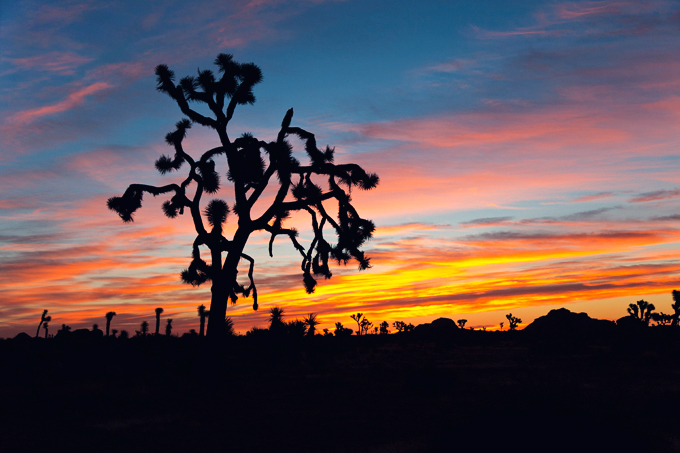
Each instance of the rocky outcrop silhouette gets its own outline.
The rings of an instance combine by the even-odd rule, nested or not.
[[[612,333],[616,326],[613,321],[596,319],[590,317],[585,313],[576,313],[564,308],[552,310],[546,315],[539,317],[523,329],[525,335],[544,338],[598,336]]]
[[[443,318],[443,317],[435,320],[430,323],[421,324],[415,327],[414,332],[415,335],[420,337],[437,338],[446,338],[455,335],[461,330],[458,326],[455,321],[449,318]]]

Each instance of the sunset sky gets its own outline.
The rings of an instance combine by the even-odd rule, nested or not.
[[[267,252],[268,235],[252,236],[245,252],[254,257],[260,309],[254,313],[250,299],[228,307],[238,332],[266,324],[270,307],[283,306],[288,319],[316,312],[324,328],[338,321],[353,328],[350,314],[363,311],[372,322],[403,320],[417,324],[441,317],[468,319],[468,326],[496,328],[508,312],[528,322],[561,306],[607,320],[620,318],[628,304],[642,298],[671,313],[671,290],[680,287],[680,3],[673,1],[345,1],[90,1],[40,2],[11,0],[0,2],[0,338],[35,331],[43,308],[52,315],[51,334],[64,323],[76,328],[104,325],[104,313],[117,311],[111,327],[134,331],[144,319],[153,324],[155,307],[163,307],[179,333],[198,327],[197,305],[211,301],[209,285],[193,288],[180,282],[179,272],[188,266],[195,233],[188,215],[169,220],[161,212],[164,196],[148,197],[130,225],[106,208],[106,198],[122,194],[130,183],[167,184],[182,176],[158,174],[152,163],[163,153],[172,153],[163,138],[183,116],[171,98],[155,90],[154,66],[164,62],[180,77],[210,68],[217,53],[231,53],[238,62],[253,62],[261,67],[265,80],[255,88],[256,104],[238,108],[229,130],[233,137],[249,131],[262,140],[274,140],[287,109],[295,108],[293,124],[314,132],[320,145],[336,146],[336,163],[354,162],[381,176],[380,186],[369,192],[352,192],[358,211],[376,223],[376,235],[365,247],[374,267],[360,273],[355,263],[333,267],[333,279],[319,281],[315,294],[305,294],[296,250],[283,238],[278,238],[272,259]],[[218,144],[216,134],[197,125],[190,129],[185,148],[195,156]],[[299,228],[303,245],[311,241],[311,224],[301,216],[289,222]],[[223,180],[227,164],[217,161]],[[296,156],[305,161],[299,141]],[[220,194],[229,200],[229,185]]]

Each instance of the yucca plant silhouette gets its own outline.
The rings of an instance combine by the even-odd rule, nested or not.
[[[141,334],[142,336],[146,336],[148,333],[149,328],[149,324],[147,321],[143,321],[141,324]]]
[[[307,327],[307,335],[312,336],[315,334],[316,328],[320,323],[317,319],[317,315],[313,313],[309,313],[306,318],[303,319],[303,320]]]
[[[193,244],[191,264],[181,274],[183,282],[196,286],[211,280],[211,300],[207,336],[219,337],[225,334],[225,320],[228,301],[235,303],[240,295],[253,298],[253,309],[257,309],[257,292],[253,276],[254,260],[243,251],[252,233],[265,232],[270,235],[269,254],[273,256],[272,246],[277,235],[287,236],[301,255],[302,281],[307,292],[312,294],[316,285],[315,275],[330,278],[329,259],[345,265],[352,259],[357,261],[360,269],[370,268],[370,260],[360,248],[373,234],[374,224],[360,216],[353,206],[350,197],[352,187],[368,191],[378,185],[378,175],[367,173],[357,164],[334,164],[334,148],[318,149],[314,134],[292,125],[293,109],[287,110],[275,141],[262,141],[247,133],[233,140],[227,129],[237,106],[255,103],[253,87],[262,81],[261,69],[253,63],[238,64],[230,54],[219,54],[215,60],[218,75],[209,70],[199,70],[196,77],[187,76],[175,83],[175,74],[165,65],[156,66],[157,89],[169,95],[186,117],[176,124],[176,129],[166,136],[166,142],[174,148],[174,156],[161,156],[156,162],[156,168],[162,174],[178,171],[185,163],[189,166],[188,175],[183,181],[159,187],[132,183],[121,197],[111,197],[106,204],[126,222],[132,221],[134,212],[141,207],[144,192],[156,195],[171,194],[171,198],[163,203],[163,211],[171,219],[189,209],[197,235]],[[183,140],[193,123],[214,129],[221,145],[204,152],[197,160],[184,149]],[[298,231],[283,226],[291,212],[303,211],[309,214],[314,237],[306,250],[297,240]],[[204,194],[213,195],[221,189],[222,180],[215,166],[220,162],[226,163],[226,178],[232,184],[234,202],[230,207],[224,200],[212,199],[202,211],[201,201]],[[296,136],[304,142],[309,163],[303,165],[292,155],[293,149],[287,136]],[[236,231],[230,240],[225,237],[223,226],[231,212],[238,218]],[[245,287],[237,281],[238,266],[242,258],[249,263],[248,283]],[[323,230],[328,224],[334,229],[338,239],[335,245],[328,243]],[[200,245],[210,249],[210,265],[201,258]],[[262,200],[266,187],[276,183],[275,195]],[[202,104],[210,114],[206,116],[191,108],[190,103]],[[337,219],[329,214],[325,202],[338,206]],[[323,186],[317,185],[317,179],[324,180]]]
[[[105,316],[106,318],[106,334],[107,338],[109,336],[110,328],[111,321],[114,316],[116,316],[116,313],[112,311],[108,312],[107,312]]]
[[[165,335],[167,336],[171,336],[173,325],[172,327],[173,319],[167,319],[167,323],[165,329]]]
[[[37,327],[36,337],[39,337],[40,333],[40,329],[44,322],[52,320],[50,316],[47,316],[48,310],[46,309],[42,312],[41,319],[38,328]]]
[[[43,324],[43,328],[45,331],[45,336],[46,340],[48,338],[48,334],[49,322],[51,321],[51,317],[49,316],[47,316]]]
[[[164,312],[163,308],[159,308],[161,307],[155,309],[156,321],[155,335],[159,335],[160,321],[160,315]]]
[[[205,334],[205,318],[209,316],[210,312],[206,309],[205,305],[201,304],[198,308],[198,315],[200,318],[200,327],[199,336],[203,337]]]
[[[279,307],[272,307],[270,310],[270,325],[269,330],[272,332],[281,332],[285,329],[285,325],[283,321],[284,314],[284,310]]]

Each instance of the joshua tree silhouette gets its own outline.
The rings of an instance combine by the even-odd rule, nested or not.
[[[203,337],[205,334],[205,318],[209,316],[210,312],[206,309],[205,305],[201,304],[198,308],[198,315],[200,318],[200,325],[199,336]]]
[[[655,309],[655,305],[651,304],[644,300],[640,300],[633,304],[629,304],[627,311],[629,315],[638,320],[648,326],[652,317],[652,313]]]
[[[270,328],[269,328],[271,332],[278,332],[282,331],[285,326],[283,320],[284,314],[284,310],[279,307],[272,307],[270,310]]]
[[[145,336],[148,334],[149,327],[149,323],[147,321],[143,321],[141,324],[141,333],[144,337]]]
[[[671,305],[675,313],[672,315],[672,320],[671,325],[674,326],[678,326],[680,317],[680,291],[674,290],[672,292],[672,296],[675,303]]]
[[[155,309],[156,321],[155,335],[159,335],[160,321],[160,315],[164,312],[163,308],[159,308],[161,307]]]
[[[357,323],[358,327],[357,335],[361,335],[365,333],[365,321],[367,321],[364,315],[365,314],[358,312],[360,313],[352,314],[350,317]]]
[[[167,323],[165,329],[165,335],[167,336],[171,336],[173,326],[172,325],[173,319],[167,319]]]
[[[47,316],[48,310],[45,309],[42,314],[41,317],[41,319],[38,328],[37,327],[36,337],[38,337],[40,332],[40,329],[43,323],[51,321],[51,316]]]
[[[51,322],[51,317],[48,316],[43,324],[43,328],[45,331],[45,337],[47,340],[48,336],[48,332],[49,322],[50,320]],[[49,317],[50,319],[48,319]]]
[[[168,134],[165,139],[175,150],[174,157],[162,156],[154,164],[161,174],[178,170],[185,162],[190,166],[187,178],[179,184],[170,184],[160,187],[141,184],[131,184],[121,197],[111,197],[106,204],[126,222],[132,221],[134,212],[141,207],[143,194],[174,194],[163,205],[163,212],[172,219],[188,208],[197,234],[193,247],[191,264],[181,275],[184,282],[196,286],[211,280],[212,289],[208,335],[218,337],[225,333],[224,321],[229,298],[234,304],[240,295],[253,297],[253,308],[257,310],[257,294],[253,276],[254,260],[242,252],[251,234],[262,230],[270,234],[269,253],[273,257],[272,246],[277,235],[288,236],[302,258],[301,265],[305,290],[311,294],[316,286],[315,274],[330,278],[329,258],[346,265],[352,258],[358,262],[360,271],[370,267],[370,261],[359,248],[373,235],[374,224],[360,216],[351,203],[350,193],[353,186],[367,191],[377,186],[379,179],[376,174],[369,174],[356,164],[333,164],[334,148],[326,147],[323,151],[318,148],[314,134],[292,125],[293,109],[285,114],[276,140],[267,142],[246,134],[232,140],[226,131],[237,105],[254,104],[253,87],[262,81],[262,71],[253,63],[240,64],[234,61],[232,55],[220,54],[215,61],[221,75],[217,77],[211,70],[199,70],[197,77],[184,77],[176,85],[174,72],[165,65],[156,66],[157,89],[169,95],[188,118],[178,122],[175,131]],[[193,123],[211,128],[217,133],[221,145],[203,153],[199,159],[194,159],[184,150],[182,142]],[[211,199],[203,213],[212,229],[206,230],[200,204],[203,193],[214,194],[220,190],[220,175],[214,170],[219,156],[224,156],[227,164],[227,178],[233,185],[234,204],[230,207],[224,200]],[[295,210],[309,213],[314,235],[307,250],[297,240],[297,230],[283,227],[283,221]],[[304,166],[292,156],[292,146],[286,139],[290,134],[303,140],[310,163]],[[253,219],[253,208],[275,176],[278,183],[276,194],[266,205],[256,210],[262,214]],[[237,230],[230,241],[223,234],[223,225],[230,211],[238,217]],[[243,286],[237,282],[238,265],[242,258],[249,262],[249,286]],[[324,228],[328,223],[339,237],[336,245],[331,245],[324,236]],[[332,200],[338,207],[337,220],[327,212],[324,202]],[[205,116],[190,107],[189,102],[204,104],[211,116]],[[202,260],[199,248],[202,244],[210,249],[211,265]],[[311,179],[320,177],[326,181],[324,189]],[[186,193],[188,185],[195,185],[190,199]]]
[[[307,327],[307,334],[308,336],[312,336],[314,335],[316,330],[316,326],[320,324],[316,319],[317,315],[313,313],[309,313],[305,319],[304,317],[304,322]]]
[[[461,320],[457,320],[457,325],[458,323],[459,328],[464,329],[464,327],[467,322],[467,320],[465,319],[459,319]]]
[[[516,330],[517,326],[523,321],[521,319],[516,317],[512,316],[512,314],[505,315],[509,322],[509,330],[512,331]]]
[[[383,321],[380,325],[380,334],[389,334],[389,324],[387,321]]]
[[[116,313],[112,311],[108,312],[105,316],[106,318],[106,334],[107,338],[109,336],[110,326],[111,321],[114,316],[116,316]]]
[[[118,332],[118,330],[116,329],[112,329],[111,332],[112,335],[110,335],[114,338],[116,338],[116,336]]]

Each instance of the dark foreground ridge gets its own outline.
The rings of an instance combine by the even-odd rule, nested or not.
[[[141,336],[125,339],[75,331],[71,335],[46,339],[22,335],[0,342],[0,436],[4,451],[72,450],[109,451],[277,451],[390,452],[475,450],[582,451],[677,451],[680,446],[679,422],[680,330],[676,326],[639,327],[598,320],[564,310],[555,310],[520,331],[472,331],[444,318],[400,334],[349,336],[306,336],[261,329],[247,336],[231,336],[218,345],[198,336]]]

